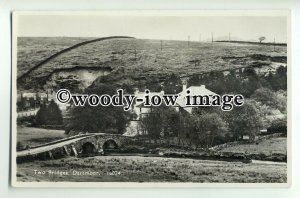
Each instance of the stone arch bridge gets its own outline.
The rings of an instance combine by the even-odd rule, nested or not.
[[[35,147],[29,148],[25,150],[19,151],[17,153],[17,162],[29,161],[36,159],[50,159],[61,158],[67,156],[80,156],[103,155],[106,150],[117,149],[122,147],[130,142],[132,138],[129,136],[125,136],[117,134],[98,133],[89,134],[77,135],[56,141],[45,144]]]

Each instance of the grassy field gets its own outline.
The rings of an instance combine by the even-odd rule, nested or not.
[[[128,181],[135,182],[180,182],[221,183],[284,183],[287,181],[286,174],[286,163],[262,164],[257,164],[253,163],[247,164],[239,162],[208,161],[188,159],[162,158],[156,157],[120,156],[100,156],[102,157],[78,158],[73,157],[62,159],[46,161],[37,161],[30,163],[19,164],[17,170],[17,175],[18,181],[30,182],[37,181],[41,182],[44,181],[94,182],[124,182]],[[93,175],[73,175],[73,171],[80,173],[89,171],[93,172]],[[69,175],[49,174],[49,171],[54,172],[59,171]],[[45,174],[35,174],[35,171],[45,171]]]
[[[256,142],[258,143],[249,143],[230,146],[226,148],[221,149],[220,151],[223,152],[245,153],[253,154],[257,154],[262,153],[266,155],[268,155],[274,153],[286,154],[287,152],[287,138],[285,137],[272,137],[272,138],[259,141]]]
[[[55,130],[38,128],[30,127],[24,127],[18,126],[17,129],[17,141],[22,143],[24,145],[30,145],[31,147],[46,143],[60,139],[67,137],[64,133],[64,130]]]

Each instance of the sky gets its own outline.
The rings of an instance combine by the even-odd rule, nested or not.
[[[122,16],[109,15],[111,16],[95,15],[19,15],[18,18],[17,32],[18,36],[29,37],[55,37],[59,36],[72,37],[93,37],[116,36],[132,36],[138,38],[172,40],[187,40],[189,36],[191,41],[210,41],[213,32],[214,40],[228,40],[230,34],[231,40],[258,41],[259,36],[266,36],[266,42],[273,42],[275,37],[275,42],[287,42],[287,18],[283,16],[132,16],[128,15]]]

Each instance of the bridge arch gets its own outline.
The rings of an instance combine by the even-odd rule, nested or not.
[[[94,154],[97,152],[96,146],[94,144],[90,142],[86,142],[84,143],[83,143],[81,147],[82,151],[81,154],[85,155]]]
[[[102,150],[103,148],[104,153],[107,152],[112,151],[119,148],[120,146],[116,140],[114,139],[107,139],[103,142],[102,146]]]

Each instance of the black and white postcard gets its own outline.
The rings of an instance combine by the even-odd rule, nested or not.
[[[12,185],[18,187],[219,187],[288,187],[291,183],[290,105],[290,11],[251,10],[227,11],[83,11],[13,12],[12,40],[13,44],[12,73]]]

